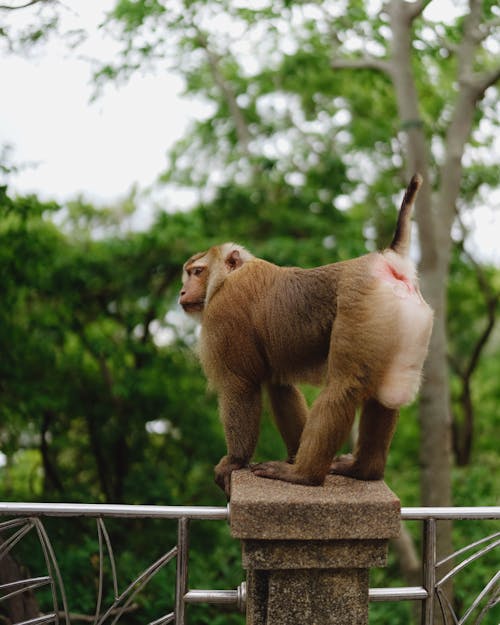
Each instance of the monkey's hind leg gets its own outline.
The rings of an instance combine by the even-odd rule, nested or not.
[[[359,433],[354,455],[341,456],[335,459],[330,468],[330,473],[343,475],[362,480],[378,480],[383,478],[388,453],[398,419],[398,411],[384,406],[374,399],[369,399],[365,404],[360,418]]]
[[[338,378],[325,387],[312,406],[310,413],[303,430],[300,444],[294,464],[290,464],[283,462],[267,462],[258,464],[251,467],[252,471],[258,476],[306,485],[321,485],[330,468],[332,459],[349,434],[354,419],[357,400],[357,393],[347,379],[343,384]]]

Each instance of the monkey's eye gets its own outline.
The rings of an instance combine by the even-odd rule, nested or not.
[[[192,275],[196,276],[200,276],[202,273],[204,269],[204,267],[195,267],[192,271]]]

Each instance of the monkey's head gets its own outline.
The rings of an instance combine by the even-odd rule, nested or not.
[[[198,253],[189,258],[183,265],[182,288],[180,292],[179,303],[187,314],[200,316],[205,306],[229,274],[238,269],[245,263],[255,258],[243,247],[233,243],[225,243],[218,246],[214,246],[207,251]]]

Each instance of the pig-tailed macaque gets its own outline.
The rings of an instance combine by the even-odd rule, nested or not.
[[[210,385],[217,391],[228,451],[215,468],[215,480],[229,497],[231,472],[249,465],[257,443],[262,406],[262,388],[266,386],[275,420],[288,450],[288,461],[266,462],[250,466],[255,475],[306,485],[321,485],[329,472],[364,480],[374,480],[382,478],[400,407],[413,401],[418,390],[432,327],[433,313],[420,294],[415,266],[409,257],[411,211],[422,178],[415,174],[406,190],[392,243],[385,251],[311,269],[280,267],[255,257],[240,245],[225,243],[193,256],[184,265],[180,303],[186,312],[198,317],[201,322],[199,356]],[[353,455],[335,457],[349,435],[358,406],[361,410],[357,444]],[[322,386],[322,390],[309,410],[297,384],[301,382]]]

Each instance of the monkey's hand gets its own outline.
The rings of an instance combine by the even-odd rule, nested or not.
[[[245,467],[248,463],[243,460],[235,458],[234,456],[226,455],[221,458],[221,459],[214,469],[216,483],[225,493],[228,499],[230,498],[231,484],[231,473],[235,470]]]
[[[258,476],[270,479],[280,480],[292,483],[306,485],[321,485],[324,480],[300,474],[296,469],[296,465],[291,464],[287,462],[275,461],[271,461],[269,462],[260,463],[249,466],[253,473]]]

